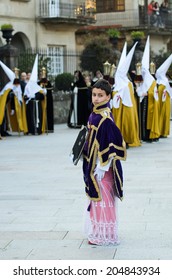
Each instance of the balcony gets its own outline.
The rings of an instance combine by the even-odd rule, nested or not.
[[[157,24],[153,24],[153,20],[154,22],[158,22],[157,21],[156,17],[155,20],[152,15],[152,19],[148,17],[147,10],[144,6],[139,6],[139,25],[141,26],[145,26],[149,28],[155,27],[160,28],[162,28],[168,30],[172,30],[172,11],[169,10],[169,13],[164,13],[160,14],[159,19],[160,17],[160,22],[163,23],[159,25]]]
[[[66,24],[82,26],[83,25],[88,25],[92,24],[96,22],[95,17],[95,13],[93,8],[86,8],[85,4],[81,3],[83,4],[78,5],[70,3],[62,3],[58,0],[52,0],[54,1],[46,0],[39,0],[39,14],[38,19],[40,23],[47,24]]]
[[[100,13],[96,13],[96,22],[95,26],[99,27],[104,26],[121,26],[118,28],[125,31],[129,30],[138,29],[149,30],[150,33],[155,33],[155,32],[167,34],[171,34],[172,30],[172,12],[169,13],[163,18],[162,19],[164,23],[162,29],[162,26],[154,26],[148,19],[147,9],[143,6],[138,6],[137,9],[124,10],[126,11],[124,12]]]

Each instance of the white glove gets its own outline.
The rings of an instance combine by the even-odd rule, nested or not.
[[[47,89],[45,88],[43,88],[44,95],[48,94],[47,93]]]
[[[78,93],[78,87],[75,86],[73,90],[73,93],[76,94]]]
[[[11,116],[14,115],[15,111],[12,109],[10,113]]]
[[[94,176],[96,176],[97,180],[100,181],[103,179],[105,172],[105,170],[100,169],[96,167],[94,171]]]

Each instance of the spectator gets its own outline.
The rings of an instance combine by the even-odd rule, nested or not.
[[[168,14],[170,13],[168,1],[166,0],[164,0],[160,6],[160,13],[162,20],[163,25],[165,26],[167,22],[168,18]]]
[[[72,128],[79,128],[83,125],[86,125],[87,123],[90,112],[90,110],[88,107],[88,98],[89,100],[88,93],[88,88],[83,75],[80,70],[76,70],[74,73],[74,80],[71,86],[71,90],[73,91],[69,113],[68,120],[68,127]]]
[[[22,72],[20,78],[20,83],[22,92],[22,96],[24,94],[24,90],[27,83],[26,78],[27,80],[27,76],[26,72]]]
[[[26,82],[27,84],[30,79],[31,73],[29,71],[26,75]]]
[[[160,9],[159,4],[158,2],[155,2],[154,7],[155,21],[153,24],[153,26],[158,27],[164,28],[164,25],[163,25],[160,13]]]
[[[98,80],[103,78],[103,75],[100,70],[97,70],[95,73],[95,75],[92,80],[92,85],[94,85]]]
[[[160,8],[164,8],[164,11],[168,11],[169,5],[168,0],[165,0],[161,3]]]
[[[84,79],[88,89],[87,91],[88,97],[88,106],[89,114],[91,113],[92,109],[92,90],[91,81],[92,83],[91,75],[88,73],[87,72],[84,76],[83,74],[84,78]]]
[[[155,17],[156,19],[154,4],[155,6],[155,1],[151,1],[149,5],[148,6],[148,25],[154,24],[155,22]]]

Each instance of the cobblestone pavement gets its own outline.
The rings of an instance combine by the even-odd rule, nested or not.
[[[80,260],[106,260],[110,259],[127,260],[145,260],[172,259],[172,135],[166,139],[161,139],[156,143],[142,143],[141,147],[127,149],[128,156],[126,162],[122,162],[124,173],[124,200],[118,203],[119,219],[119,233],[121,244],[117,246],[102,247],[88,245],[87,241],[82,232],[83,215],[86,199],[82,177],[82,170],[81,163],[74,167],[69,158],[69,153],[77,134],[79,130],[68,128],[66,124],[55,125],[55,133],[37,136],[19,136],[15,134],[0,142],[0,260],[13,260],[17,259],[24,260]]]

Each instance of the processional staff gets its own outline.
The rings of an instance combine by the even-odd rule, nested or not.
[[[142,71],[141,73],[142,66],[141,62],[137,62],[139,63],[136,63],[136,72],[134,82],[136,86],[136,89],[140,86],[143,80],[142,75]],[[141,125],[141,99],[138,95],[138,110],[139,126],[139,137],[140,141],[142,140]]]

